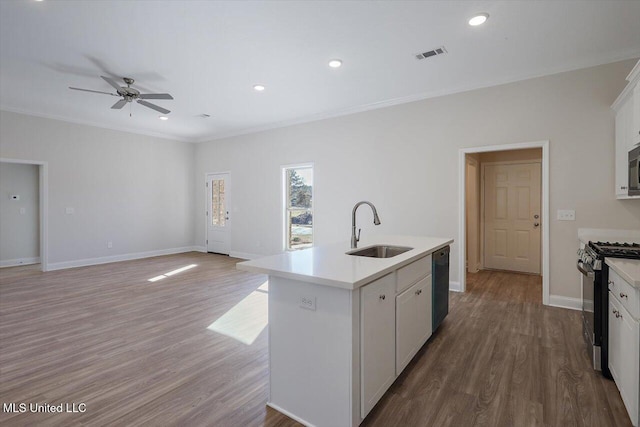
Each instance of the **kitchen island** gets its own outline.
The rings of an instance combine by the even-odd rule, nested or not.
[[[412,248],[389,259],[350,255],[349,243],[333,244],[237,263],[237,269],[269,275],[269,346],[270,376],[268,405],[306,425],[339,427],[359,425],[432,333],[432,253],[451,244],[454,240],[446,238],[399,236],[384,236],[359,244],[362,249],[378,244]]]

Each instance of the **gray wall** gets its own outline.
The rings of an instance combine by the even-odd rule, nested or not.
[[[39,250],[39,167],[35,165],[17,164],[0,162],[0,266],[16,265],[37,262],[40,255]],[[20,200],[11,200],[11,195],[18,195]]]
[[[193,212],[194,183],[192,170],[194,159],[194,148],[192,144],[104,129],[0,111],[0,157],[48,162],[49,191],[49,263],[57,264],[73,261],[172,249],[192,246],[194,239]],[[75,214],[66,214],[66,207],[74,208]],[[113,242],[113,248],[107,248],[107,241]]]
[[[197,146],[195,175],[196,183],[203,183],[205,172],[231,171],[232,192],[231,211],[233,215],[232,250],[239,254],[272,254],[282,251],[281,165],[305,162],[315,162],[315,221],[316,243],[349,239],[351,207],[359,200],[371,200],[378,208],[383,225],[373,227],[370,214],[364,210],[358,215],[363,235],[382,234],[411,234],[452,237],[458,241],[458,149],[467,147],[550,140],[550,294],[575,298],[580,298],[579,275],[575,268],[575,253],[578,245],[577,232],[578,227],[640,229],[640,201],[614,199],[614,115],[610,106],[625,86],[625,78],[636,61],[615,63],[446,96],[325,120],[203,143]],[[204,191],[196,191],[196,244],[204,245]],[[576,222],[559,222],[554,218],[557,209],[576,209]],[[451,279],[458,282],[458,249],[455,244],[452,251]]]

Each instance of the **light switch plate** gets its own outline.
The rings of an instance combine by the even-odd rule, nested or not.
[[[66,214],[67,214],[71,215],[75,213],[75,209],[72,207],[67,207],[65,210]]]
[[[557,213],[557,220],[562,221],[575,221],[575,210],[558,210]]]

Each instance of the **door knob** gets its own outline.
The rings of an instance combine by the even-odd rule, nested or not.
[[[539,217],[539,216],[537,213],[535,216],[534,214],[534,219],[538,219]]]
[[[538,227],[540,224],[536,222],[535,224],[534,222],[534,227]]]

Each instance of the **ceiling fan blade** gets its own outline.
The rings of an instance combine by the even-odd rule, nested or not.
[[[108,77],[102,76],[100,77],[104,80],[117,90],[120,90],[121,88],[119,84],[114,80]]]
[[[122,109],[127,103],[128,102],[124,99],[122,99],[118,101],[110,108],[113,109]]]
[[[139,95],[139,99],[163,99],[170,100],[174,99],[170,94],[164,93],[160,93],[162,94],[141,94]]]
[[[73,87],[69,87],[69,89],[81,91],[92,92],[92,93],[107,94],[113,96],[121,96],[116,94],[107,92],[92,90],[79,88]]]
[[[138,99],[140,100],[136,101],[140,104],[152,109],[153,109],[164,114],[166,114],[170,113],[170,110],[168,110],[156,105],[143,100]]]

